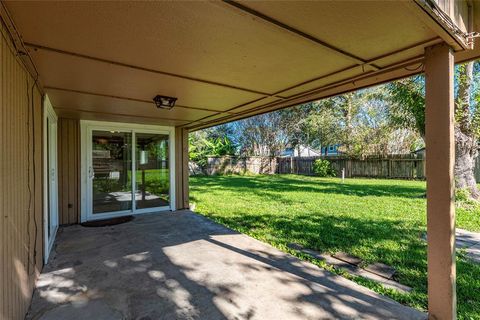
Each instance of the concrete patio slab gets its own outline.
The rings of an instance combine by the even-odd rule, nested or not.
[[[456,228],[456,232],[455,234],[456,240],[455,245],[456,243],[456,249],[461,249],[465,250],[467,258],[472,262],[480,264],[480,232],[473,232],[462,229]],[[426,241],[427,239],[426,234],[422,234],[422,239]]]
[[[472,261],[476,263],[480,264],[480,243],[466,249],[467,257]]]
[[[100,315],[106,319],[324,319],[426,319],[426,315],[373,292],[341,277],[332,274],[247,236],[237,233],[189,211],[139,216],[129,223],[101,228],[87,228],[77,225],[61,229],[53,256],[40,276],[27,319],[94,319]]]
[[[456,228],[456,239],[467,243],[470,243],[471,245],[480,244],[480,233],[476,232],[472,232],[464,229]]]
[[[333,257],[348,263],[356,266],[360,265],[362,262],[362,260],[360,258],[344,252],[338,252],[332,255]]]
[[[381,263],[376,262],[372,264],[365,267],[365,270],[371,272],[387,279],[392,279],[395,273],[396,273],[396,269],[388,265]]]

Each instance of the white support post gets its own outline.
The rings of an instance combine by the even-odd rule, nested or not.
[[[456,278],[455,255],[455,218],[454,195],[454,95],[454,58],[452,50],[447,44],[439,44],[426,49],[425,53],[426,117],[426,166],[427,188],[427,226],[428,248],[428,299],[429,319],[444,320],[456,319]]]

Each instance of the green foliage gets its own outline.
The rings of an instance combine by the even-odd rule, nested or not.
[[[191,178],[190,194],[196,204],[196,211],[231,228],[286,251],[288,243],[298,243],[308,248],[326,253],[347,252],[363,259],[365,263],[382,262],[397,268],[397,281],[413,288],[410,294],[401,294],[384,288],[380,285],[358,278],[352,280],[410,306],[422,309],[427,308],[427,244],[420,236],[426,232],[426,199],[418,196],[425,194],[426,186],[424,181],[365,179],[349,179],[342,183],[336,178],[325,178],[291,175],[259,175],[252,177],[231,175],[214,177],[206,176]],[[458,319],[480,319],[480,265],[471,263],[461,255],[457,255],[457,281]],[[457,217],[457,227],[473,231],[480,231],[480,214],[473,214],[459,207],[456,211]],[[311,261],[324,268],[320,260]],[[289,252],[305,259],[298,252]]]
[[[286,148],[288,141],[288,135],[285,129],[288,125],[290,117],[283,116],[281,111],[263,114],[254,117],[243,119],[232,124],[235,134],[240,146],[239,151],[244,156],[277,156]]]
[[[457,170],[462,164],[474,160],[477,154],[477,142],[479,138],[480,130],[480,112],[478,107],[479,97],[479,90],[480,68],[479,63],[473,61],[455,66],[455,87],[454,91],[455,97],[455,144],[457,165],[455,171],[457,187],[464,188],[467,181],[474,181],[474,174],[473,169],[469,170]],[[393,82],[387,85],[390,95],[391,108],[389,110],[389,116],[392,126],[399,127],[408,127],[414,129],[424,138],[425,136],[425,79],[423,75],[419,75]],[[468,185],[471,191],[469,197],[478,198],[479,194],[475,184]]]
[[[189,136],[189,154],[190,160],[196,162],[201,167],[206,166],[208,157],[231,155],[235,154],[236,146],[231,137],[231,133],[224,127],[220,126],[212,129],[207,129],[191,133]]]
[[[328,160],[322,159],[316,159],[313,165],[313,170],[317,176],[322,177],[332,177],[336,176],[336,172],[335,171],[332,167],[330,162]]]
[[[425,80],[423,75],[419,75],[404,79],[395,81],[386,86],[389,93],[388,98],[390,105],[388,112],[389,121],[392,126],[400,128],[404,128],[407,127],[417,131],[421,135],[422,139],[425,135]]]
[[[472,199],[471,194],[469,188],[456,188],[455,193],[455,203],[457,208],[462,208],[465,212],[469,212],[473,214],[478,214],[479,208],[480,210],[480,203],[476,200]]]
[[[470,196],[470,191],[466,188],[462,188],[460,189],[456,189],[455,192],[455,201],[460,202],[464,202],[468,200],[469,200]]]
[[[340,144],[340,152],[351,157],[360,158],[370,154],[408,153],[418,145],[419,135],[412,129],[399,126],[392,126],[389,117],[390,107],[388,103],[390,92],[385,85],[337,96],[312,103],[309,108],[310,112],[304,117],[305,129],[309,137],[308,144],[318,148],[334,144]]]

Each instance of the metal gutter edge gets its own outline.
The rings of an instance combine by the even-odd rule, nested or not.
[[[425,17],[421,19],[450,45],[457,51],[468,50],[473,48],[473,43],[471,40],[470,34],[461,30],[448,14],[443,11],[433,0],[414,0],[415,4],[426,14],[430,17],[430,24]],[[470,4],[468,7],[469,11],[474,10]],[[467,19],[473,17],[470,13],[467,18]],[[471,21],[467,24],[471,25]],[[468,30],[469,33],[472,30]]]

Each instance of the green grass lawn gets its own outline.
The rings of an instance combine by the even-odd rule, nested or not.
[[[396,268],[398,281],[415,289],[408,295],[384,288],[373,282],[357,278],[351,279],[405,304],[424,310],[427,305],[427,279],[426,244],[420,237],[426,230],[426,201],[422,196],[425,192],[425,182],[417,181],[367,179],[347,179],[344,184],[337,178],[322,178],[291,175],[257,176],[234,176],[197,176],[190,179],[191,202],[196,204],[196,211],[235,230],[246,234],[333,271],[321,261],[316,261],[288,248],[286,244],[294,242],[319,251],[331,253],[342,251],[361,257],[365,263],[383,262]],[[460,253],[457,258],[457,294],[459,319],[480,319],[480,266],[469,262]],[[457,209],[457,227],[480,232],[480,213]]]

